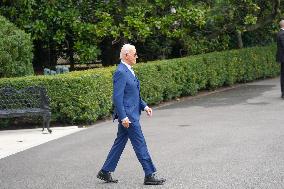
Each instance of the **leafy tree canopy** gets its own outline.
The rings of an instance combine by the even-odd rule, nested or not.
[[[262,0],[206,0],[204,1],[196,0],[115,0],[21,0],[2,0],[0,10],[0,12],[21,28],[30,33],[37,49],[40,49],[36,56],[43,55],[43,49],[47,49],[49,58],[55,64],[56,60],[59,56],[67,58],[72,65],[76,62],[88,63],[93,62],[98,59],[102,59],[104,65],[109,65],[117,62],[118,54],[121,45],[126,42],[130,42],[135,44],[140,48],[141,56],[143,60],[181,56],[187,54],[194,54],[227,49],[237,45],[242,46],[242,33],[249,31],[253,31],[270,23],[271,24],[278,14],[280,7],[280,0],[274,0],[270,1]],[[237,37],[237,42],[231,41]]]

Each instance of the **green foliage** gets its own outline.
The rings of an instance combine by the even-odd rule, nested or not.
[[[273,41],[275,37],[275,23],[279,24],[277,20],[280,15],[281,8],[279,0],[273,0],[269,1],[261,0],[219,0],[217,1],[209,1],[206,3],[210,6],[209,17],[206,29],[210,31],[210,37],[214,36],[218,36],[229,35],[231,43],[228,44],[229,48],[233,48],[237,47],[237,40],[235,36],[237,31],[242,33],[244,36],[243,42],[245,47],[259,45],[265,45],[269,44]]]
[[[229,49],[229,45],[230,41],[229,42],[230,36],[228,35],[223,35],[210,39],[209,40],[206,36],[202,36],[196,37],[186,36],[183,40],[184,45],[184,49],[188,52],[186,53],[192,55],[208,53],[214,51],[223,51]]]
[[[188,55],[202,54],[215,51],[220,51],[235,48],[239,45],[236,35],[236,30],[242,33],[244,46],[266,45],[273,42],[276,28],[273,22],[275,15],[271,15],[269,22],[263,20],[272,13],[275,6],[280,10],[276,5],[279,0],[266,1],[262,0],[213,0],[199,1],[169,0],[141,1],[129,0],[120,1],[114,0],[100,1],[86,0],[82,1],[72,0],[59,0],[55,1],[37,0],[20,0],[16,1],[2,1],[0,8],[0,12],[19,27],[31,35],[36,47],[36,57],[48,56],[43,52],[48,52],[57,57],[44,58],[53,61],[47,65],[54,65],[58,57],[64,57],[72,63],[91,63],[101,58],[105,65],[115,64],[117,53],[121,44],[128,42],[135,44],[139,49],[143,61],[181,57]],[[248,30],[249,27],[264,22],[268,24],[264,27]]]
[[[51,98],[52,119],[64,123],[91,123],[110,114],[111,106],[111,96],[112,88],[111,73],[113,68],[101,70],[94,70],[82,72],[75,72],[52,76],[34,76],[22,78],[18,78],[4,79],[0,80],[1,86],[6,85],[12,86],[19,89],[28,86],[36,85],[43,86],[47,89],[49,97]]]
[[[30,33],[35,43],[44,45],[37,47],[48,49],[58,57],[65,57],[80,63],[88,63],[96,61],[101,52],[99,49],[100,43],[107,38],[116,41],[128,41],[136,43],[144,43],[147,39],[148,43],[145,49],[160,49],[151,47],[157,43],[160,48],[164,43],[168,44],[157,53],[159,58],[165,58],[171,56],[172,43],[178,39],[182,42],[184,37],[188,35],[196,37],[205,25],[206,21],[206,17],[207,7],[202,4],[194,4],[182,0],[160,1],[137,1],[129,0],[121,2],[112,0],[108,1],[95,1],[89,0],[85,1],[65,0],[52,1],[38,0],[26,1],[21,0],[17,1],[5,1],[0,8],[0,12],[20,27]],[[159,40],[151,37],[156,36]]]
[[[276,49],[275,45],[266,47],[257,47],[230,51],[218,52],[176,59],[143,63],[134,66],[135,73],[137,74],[141,82],[141,97],[149,104],[157,104],[164,101],[181,96],[190,95],[194,95],[201,90],[212,90],[225,85],[232,85],[237,82],[247,82],[259,79],[277,76],[279,73],[279,64],[275,63],[274,56]],[[47,88],[48,94],[51,99],[52,117],[52,121],[59,121],[65,123],[92,123],[99,119],[110,115],[112,104],[112,75],[116,67],[108,67],[110,68],[97,69],[85,71],[72,72],[65,74],[50,76],[33,76],[21,78],[6,78],[0,80],[0,87],[9,85],[17,88],[21,88],[32,85],[39,85]]]
[[[225,50],[237,47],[237,40],[234,32],[239,31],[244,34],[244,45],[249,46],[272,43],[275,30],[270,25],[260,30],[247,32],[248,27],[253,25],[259,22],[272,12],[272,10],[277,0],[270,1],[256,0],[258,1],[246,0],[190,1],[179,0],[153,1],[136,1],[132,0],[120,1],[111,0],[107,1],[96,1],[88,0],[84,1],[68,0],[49,1],[41,0],[34,0],[28,1],[20,0],[18,1],[4,1],[0,8],[0,12],[12,21],[18,26],[31,34],[32,38],[36,44],[43,44],[39,48],[45,48],[51,51],[58,57],[64,57],[70,60],[79,63],[92,63],[102,56],[113,56],[108,53],[104,54],[104,48],[100,49],[101,45],[105,45],[104,40],[107,39],[111,42],[105,44],[114,45],[118,43],[130,42],[142,46],[140,50],[141,58],[145,60],[163,59]],[[152,55],[154,51],[156,55]]]
[[[150,104],[157,104],[162,101],[163,101],[163,95],[164,87],[163,82],[164,84],[164,80],[161,80],[162,75],[160,73],[158,69],[158,64],[160,63],[155,63],[151,64],[139,64],[135,66],[134,70],[137,75],[138,76],[140,81],[144,83],[142,84],[144,89],[141,91],[141,95],[146,102]]]
[[[102,37],[101,34],[106,32],[104,27],[100,25],[101,21],[98,22],[98,25],[94,25],[91,21],[87,22],[83,20],[85,15],[82,15],[81,11],[86,11],[84,6],[86,6],[88,2],[78,2],[70,0],[66,1],[65,0],[51,1],[39,0],[27,1],[19,0],[21,1],[4,2],[0,8],[0,12],[23,29],[30,33],[34,42],[39,42],[44,45],[40,48],[50,49],[52,51],[56,52],[57,57],[73,58],[77,57],[78,62],[82,62],[87,63],[96,60],[100,52],[97,47],[98,37]],[[107,18],[100,16],[103,22],[108,25]],[[94,13],[89,11],[88,15]]]
[[[19,29],[13,24],[6,19],[4,17],[0,16],[0,71],[0,77],[15,77],[19,76],[32,75],[33,73],[32,60],[33,56],[32,51],[32,45],[31,41],[30,36],[23,31]]]

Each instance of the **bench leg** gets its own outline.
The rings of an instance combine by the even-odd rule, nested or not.
[[[51,113],[44,115],[43,118],[43,127],[42,131],[44,131],[44,128],[47,128],[48,131],[51,135],[52,131],[50,128]]]

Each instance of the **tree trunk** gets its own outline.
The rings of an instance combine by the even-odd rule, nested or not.
[[[49,61],[48,63],[49,55],[49,54],[47,50],[43,48],[43,43],[40,41],[34,41],[34,55],[33,64],[34,70],[36,74],[41,74],[43,73],[43,69],[49,66]]]
[[[73,48],[71,49],[69,49],[67,54],[68,54],[70,66],[70,71],[73,71],[75,68],[74,51]]]
[[[67,47],[68,47],[67,51],[67,55],[69,59],[70,67],[70,71],[73,71],[75,68],[74,52],[74,42],[72,38],[72,36],[68,37],[68,42]]]
[[[123,44],[123,40],[119,40],[115,42],[113,39],[114,38],[106,38],[100,43],[101,55],[102,65],[105,66],[110,66],[119,63],[120,53],[120,49]]]
[[[242,32],[238,30],[236,31],[237,37],[237,41],[238,41],[237,45],[239,49],[243,48],[243,43],[242,36]]]

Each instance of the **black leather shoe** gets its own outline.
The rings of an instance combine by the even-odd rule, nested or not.
[[[144,181],[144,185],[163,185],[166,180],[167,179],[162,178],[158,178],[155,174],[151,174],[151,175],[145,177]]]
[[[99,171],[98,175],[97,173],[97,178],[98,178],[108,183],[116,183],[119,181],[117,180],[112,178],[111,173],[110,172],[106,172],[101,170],[102,171]]]
[[[284,93],[282,93],[281,98],[284,99]]]

